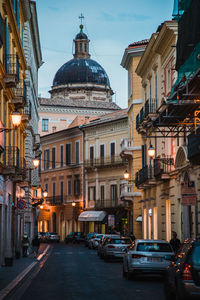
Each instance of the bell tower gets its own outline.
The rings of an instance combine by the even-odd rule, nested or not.
[[[76,36],[74,40],[75,48],[74,58],[81,58],[85,59],[90,58],[89,49],[89,43],[90,41],[87,36],[83,31],[83,28],[82,19],[85,17],[81,14],[82,15],[78,17],[81,19],[80,31]]]

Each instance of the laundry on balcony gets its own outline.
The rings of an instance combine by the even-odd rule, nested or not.
[[[78,218],[78,221],[95,221],[99,222],[103,221],[104,217],[105,219],[106,213],[107,212],[101,211],[85,211],[81,213]]]

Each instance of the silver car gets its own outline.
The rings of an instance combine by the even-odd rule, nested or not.
[[[124,254],[123,261],[123,276],[129,279],[132,275],[136,274],[147,273],[156,273],[161,274],[165,272],[170,263],[174,256],[173,250],[171,246],[167,241],[159,240],[147,240],[144,239],[140,240],[135,240],[130,248],[126,249]]]
[[[111,237],[120,237],[120,235],[114,234],[103,234],[103,235],[99,242],[97,249],[97,253],[100,258],[103,258],[103,249],[106,244],[106,240],[110,238]]]
[[[103,257],[105,261],[107,261],[112,258],[120,258],[122,259],[124,254],[124,250],[132,244],[132,240],[128,237],[109,237],[105,242],[105,244],[103,248]]]

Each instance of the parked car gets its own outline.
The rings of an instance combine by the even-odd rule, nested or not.
[[[50,233],[48,232],[44,232],[42,236],[41,234],[40,241],[43,243],[48,243],[50,238]]]
[[[71,232],[71,233],[67,235],[65,239],[65,243],[73,242],[73,243],[77,242],[78,243],[83,242],[85,241],[85,237],[83,233],[84,232]]]
[[[49,242],[55,242],[59,243],[60,241],[60,236],[56,233],[52,232],[50,233]]]
[[[112,258],[121,258],[122,260],[124,253],[124,249],[132,244],[132,240],[128,237],[108,237],[110,238],[106,239],[105,244],[103,247],[103,257],[105,261],[106,261]]]
[[[97,249],[99,243],[103,235],[104,234],[95,234],[94,237],[89,240],[88,247],[91,249]]]
[[[123,276],[129,278],[136,274],[149,273],[154,273],[163,274],[166,270],[174,256],[174,252],[169,242],[161,240],[146,240],[142,239],[140,240],[135,240],[131,246],[124,251],[123,264]]]
[[[103,258],[103,249],[106,243],[106,240],[113,236],[114,237],[120,237],[120,235],[112,234],[114,235],[108,234],[103,234],[103,235],[99,242],[97,249],[97,253],[100,258]]]
[[[96,233],[95,232],[91,232],[87,234],[85,241],[85,246],[87,246],[88,248],[89,244],[89,240],[93,238],[94,237]]]
[[[165,281],[164,285],[165,297],[167,299],[173,300],[174,299],[178,300],[195,299],[200,299],[200,241],[188,239],[182,245],[174,259],[168,267],[167,269]]]
[[[78,243],[85,242],[85,236],[83,232],[78,232],[75,234],[75,238],[74,242]]]

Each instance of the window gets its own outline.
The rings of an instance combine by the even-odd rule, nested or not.
[[[52,149],[52,168],[55,168],[56,166],[56,149],[54,146]]]
[[[60,192],[61,202],[63,202],[64,194],[64,183],[62,180],[60,183]]]
[[[111,162],[114,162],[115,156],[115,143],[113,142],[111,143],[110,144],[110,148]]]
[[[95,201],[96,199],[96,187],[89,187],[88,190],[88,200],[91,201]]]
[[[157,109],[157,104],[158,106],[157,101],[157,73],[155,73],[155,109]]]
[[[116,201],[117,199],[117,186],[118,185],[114,184],[110,186],[111,190],[110,191],[110,197],[112,201]]]
[[[53,199],[55,199],[56,193],[56,182],[53,182],[52,185],[52,193]]]
[[[94,155],[94,146],[90,146],[90,164],[93,165]]]
[[[80,52],[82,52],[82,43],[80,43]]]
[[[64,161],[64,147],[62,144],[60,147],[60,165],[62,168]]]
[[[79,141],[76,141],[76,145],[75,143],[76,147],[76,164],[79,164],[79,154],[80,156],[79,151],[80,153],[79,148]]]
[[[71,196],[71,180],[68,180],[68,196]]]
[[[66,165],[72,164],[71,163],[71,144],[66,144]]]
[[[45,191],[48,192],[48,183],[46,183],[45,186]]]
[[[147,164],[146,158],[147,156],[147,150],[146,145],[142,145],[142,168],[144,168]]]
[[[84,47],[85,52],[87,52],[87,44],[85,42]]]
[[[100,195],[101,199],[99,200],[104,200],[105,198],[105,187],[106,186],[102,185],[100,187]]]
[[[44,150],[44,170],[49,169],[49,149],[45,149],[47,150]]]
[[[80,179],[79,178],[75,178],[74,183],[74,194],[75,196],[79,196],[80,194]]]
[[[48,132],[48,124],[49,120],[47,119],[42,119],[42,131],[44,132]]]

